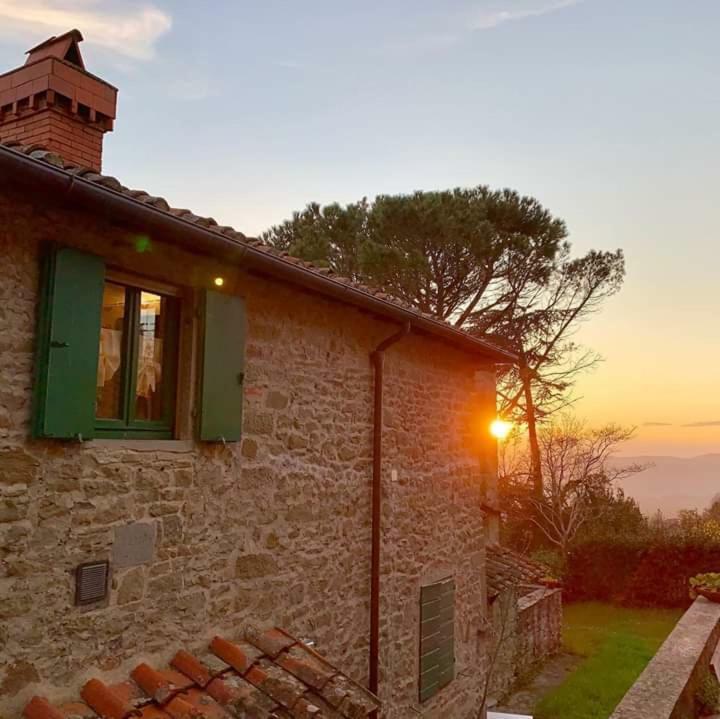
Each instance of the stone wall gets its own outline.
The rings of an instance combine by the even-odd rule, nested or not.
[[[562,641],[562,592],[558,589],[535,588],[530,590],[519,586],[517,590],[505,590],[493,603],[490,611],[491,629],[488,635],[488,653],[493,651],[500,637],[504,638],[498,652],[492,675],[490,695],[498,700],[508,692],[516,681],[539,664],[560,650]]]
[[[517,672],[520,676],[536,665],[559,651],[562,643],[562,592],[558,589],[538,588],[518,599],[518,649]]]
[[[494,700],[498,700],[508,692],[517,677],[516,665],[518,658],[518,615],[517,592],[513,590],[506,590],[500,594],[490,606],[489,610],[490,618],[488,629],[485,637],[486,653],[489,657],[494,657],[494,662],[491,658],[491,679],[488,694],[491,700],[490,705],[494,705]]]
[[[149,250],[139,254],[136,231],[118,228],[83,214],[0,194],[0,499],[0,715],[14,716],[32,694],[40,692],[55,700],[75,694],[80,683],[91,674],[113,681],[141,659],[164,662],[178,646],[203,646],[215,632],[238,633],[248,625],[279,624],[300,637],[315,639],[318,649],[358,681],[366,682],[368,660],[372,379],[368,353],[397,327],[358,311],[178,249],[153,237]],[[382,581],[381,694],[385,717],[473,717],[482,686],[484,606],[484,543],[480,502],[483,489],[494,482],[495,447],[479,428],[494,412],[493,373],[475,358],[429,338],[411,336],[387,351]],[[51,239],[103,255],[111,266],[184,287],[188,309],[183,313],[179,439],[161,442],[108,440],[79,443],[29,440],[40,243]],[[196,326],[191,304],[218,273],[226,278],[224,290],[245,296],[249,320],[243,441],[229,446],[198,443],[193,438]],[[456,577],[456,680],[422,706],[417,703],[419,585],[451,574]],[[73,607],[74,567],[83,562],[120,556],[123,527],[139,522],[151,537],[150,556],[113,562],[110,597],[105,606]]]
[[[696,718],[695,694],[706,674],[710,672],[711,661],[720,643],[720,604],[711,602],[700,596],[685,613],[638,679],[628,691],[612,714],[610,719],[692,719]]]

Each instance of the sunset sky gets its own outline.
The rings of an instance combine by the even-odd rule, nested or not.
[[[131,186],[144,188],[249,233],[259,233],[311,200],[348,202],[367,195],[485,184],[510,187],[534,196],[567,221],[576,250],[625,248],[629,267],[625,288],[578,336],[607,359],[579,384],[578,412],[593,423],[612,421],[638,426],[638,436],[627,448],[628,453],[689,455],[720,451],[720,300],[720,243],[715,215],[720,184],[720,3],[716,0],[443,0],[340,0],[200,2],[160,0],[136,3],[94,0],[0,0],[0,69],[10,69],[21,63],[28,46],[76,26],[86,35],[83,47],[87,68],[120,88],[118,122],[105,144],[104,170]]]

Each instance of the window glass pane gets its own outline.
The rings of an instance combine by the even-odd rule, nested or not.
[[[124,287],[107,281],[104,285],[96,396],[96,417],[108,419],[122,419],[122,360],[126,306],[126,292]],[[80,307],[76,311],[82,311]]]
[[[169,324],[169,314],[168,305],[171,300],[156,294],[142,291],[140,295],[140,307],[137,376],[136,381],[135,418],[141,420],[163,420],[165,414],[164,397],[165,399],[164,382],[168,381],[166,375],[164,346],[167,341]]]

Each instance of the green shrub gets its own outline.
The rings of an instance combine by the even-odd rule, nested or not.
[[[707,672],[695,693],[695,702],[698,716],[709,716],[720,710],[720,684],[715,676],[713,672]]]
[[[689,541],[676,537],[649,539],[645,538],[633,539],[621,538],[617,540],[607,539],[590,541],[577,545],[570,553],[564,584],[566,598],[573,600],[591,599],[617,602],[637,606],[686,607],[689,603],[688,582],[695,574],[711,572],[720,568],[720,543],[696,540]]]

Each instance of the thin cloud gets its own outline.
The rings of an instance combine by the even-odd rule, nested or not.
[[[690,428],[709,427],[720,426],[720,420],[716,420],[712,421],[702,421],[684,424],[680,426]]]
[[[61,3],[54,0],[0,0],[0,34],[16,36],[20,33],[27,34],[29,41],[40,41],[51,35],[61,33],[73,28],[81,29],[89,44],[95,44],[120,55],[136,60],[148,60],[154,56],[156,43],[160,37],[169,31],[172,25],[172,19],[167,13],[150,4],[129,5],[125,3],[112,3],[102,0],[73,0]]]
[[[646,422],[641,426],[648,427],[662,427],[673,426],[672,423],[666,422],[654,422],[650,421],[652,422]]]
[[[438,33],[421,34],[414,37],[399,39],[386,43],[380,50],[381,54],[389,54],[412,55],[430,53],[443,50],[451,47],[457,44],[461,38],[459,34],[451,32],[444,33],[439,31]]]
[[[496,3],[493,7],[478,10],[474,13],[470,25],[473,30],[488,30],[509,22],[518,21],[545,15],[578,5],[585,0],[555,0],[541,3],[534,2],[516,3],[514,8],[499,8]]]
[[[524,20],[557,12],[583,3],[586,0],[507,0],[503,3],[499,0],[481,0],[470,13],[466,11],[455,14],[444,14],[435,18],[433,28],[430,32],[411,34],[402,31],[378,48],[374,52],[381,55],[418,56],[440,52],[449,49],[466,41],[476,32],[489,30],[509,22]]]

